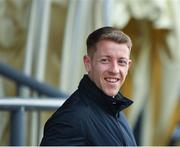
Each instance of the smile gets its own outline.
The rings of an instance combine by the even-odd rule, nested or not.
[[[119,78],[105,78],[106,81],[111,83],[115,83],[119,81]]]

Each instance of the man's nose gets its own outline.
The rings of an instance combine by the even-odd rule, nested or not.
[[[110,72],[115,74],[119,73],[119,69],[120,70],[117,62],[112,62],[112,64],[110,66]]]

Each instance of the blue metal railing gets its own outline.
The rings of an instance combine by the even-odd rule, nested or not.
[[[16,97],[18,97],[20,92],[20,86],[27,87],[32,91],[33,91],[37,92],[39,96],[43,95],[44,96],[50,97],[63,98],[63,99],[67,98],[68,95],[59,90],[58,90],[51,86],[44,83],[39,82],[35,79],[24,74],[14,69],[8,65],[3,63],[0,63],[0,75],[6,78],[11,80],[12,82],[16,83]],[[17,109],[10,109],[6,107],[6,111],[7,110],[11,112],[10,117],[10,122],[11,120],[10,127],[10,145],[17,146],[21,146],[25,145],[25,133],[24,135],[25,130],[24,117],[25,110],[25,106],[21,105],[23,106],[19,106],[15,108]],[[3,108],[5,108],[5,104],[4,106]],[[0,105],[2,107],[1,104]]]
[[[41,94],[46,95],[52,97],[67,97],[67,94],[64,93],[59,90],[55,89],[55,88],[44,83],[41,83],[39,82],[35,79],[26,75],[21,72],[19,72],[11,67],[5,64],[1,63],[0,64],[0,75],[5,77],[11,80],[16,83],[19,87],[18,88],[22,86],[26,86],[32,90],[35,90],[37,93],[41,95]],[[17,93],[19,93],[18,91]]]

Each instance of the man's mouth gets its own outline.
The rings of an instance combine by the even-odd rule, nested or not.
[[[117,78],[105,78],[106,81],[110,83],[116,83],[121,79]]]

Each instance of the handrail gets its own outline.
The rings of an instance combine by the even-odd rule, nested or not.
[[[11,123],[10,126],[10,145],[17,146],[23,146],[25,142],[25,125],[24,112],[26,109],[30,110],[30,109],[34,110],[41,109],[39,110],[50,109],[55,109],[61,105],[68,96],[68,95],[59,90],[56,89],[44,83],[42,83],[33,78],[28,76],[23,73],[16,70],[11,67],[10,66],[0,62],[0,76],[4,76],[4,77],[9,79],[16,83],[17,87],[17,95],[15,96],[19,96],[19,90],[20,86],[25,86],[38,93],[39,96],[44,96],[53,97],[53,99],[43,100],[45,99],[40,99],[32,98],[34,99],[26,98],[9,98],[3,99],[5,98],[0,98],[0,110],[2,110],[11,111],[10,116]],[[59,99],[54,99],[57,98]]]
[[[31,89],[36,91],[40,94],[46,95],[52,97],[63,97],[61,98],[67,97],[67,94],[64,93],[59,90],[55,89],[55,88],[44,83],[38,82],[37,80],[22,73],[3,63],[0,63],[0,75],[1,75],[7,78],[12,80],[21,85],[23,85],[29,87]]]
[[[54,99],[50,98],[43,98],[39,99],[35,98],[31,99],[33,98],[14,98],[10,97],[12,98],[0,98],[0,110],[6,110],[11,111],[17,109],[21,107],[24,107],[26,111],[27,110],[54,110],[61,106],[64,103],[65,99],[53,98]]]

